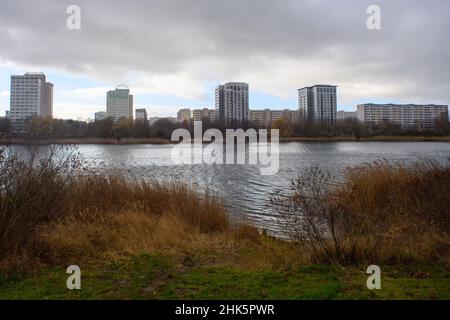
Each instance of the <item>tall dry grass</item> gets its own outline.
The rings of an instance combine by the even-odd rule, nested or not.
[[[293,180],[291,190],[287,193],[279,193],[272,198],[272,204],[278,212],[289,236],[295,239],[311,252],[314,261],[349,264],[370,263],[396,263],[419,262],[433,263],[440,261],[450,263],[450,167],[430,161],[423,161],[411,164],[393,163],[385,161],[377,161],[361,166],[347,169],[343,179],[339,180],[316,168],[307,169],[303,175]]]
[[[42,263],[47,264],[67,263],[70,257],[81,260],[95,257],[107,252],[143,249],[167,242],[183,240],[183,244],[192,235],[206,235],[228,231],[231,227],[226,213],[218,199],[210,195],[197,192],[183,183],[173,182],[144,181],[131,177],[117,174],[101,175],[92,172],[84,166],[81,158],[74,148],[66,146],[43,146],[34,145],[18,148],[1,148],[0,153],[0,270],[19,270],[29,268]]]

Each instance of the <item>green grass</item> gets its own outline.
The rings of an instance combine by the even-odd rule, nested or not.
[[[33,276],[12,275],[6,276],[0,274],[0,299],[450,299],[450,271],[443,268],[411,266],[407,268],[382,267],[382,289],[370,291],[366,287],[367,276],[364,271],[356,268],[340,268],[318,265],[304,266],[299,268],[283,270],[268,269],[255,271],[229,266],[202,265],[201,261],[185,259],[181,262],[170,256],[141,255],[133,258],[125,258],[119,262],[112,263],[104,267],[96,266],[82,266],[82,290],[68,291],[66,285],[67,275],[64,268],[43,271]],[[416,276],[418,270],[423,271],[420,276]]]
[[[291,270],[287,271],[273,271],[269,270],[259,271],[243,271],[230,267],[216,267],[204,268],[200,267],[194,269],[187,273],[181,275],[175,279],[164,288],[163,297],[170,299],[329,299],[336,295],[340,287],[339,281],[336,276],[326,270],[311,270],[303,269],[295,271]]]

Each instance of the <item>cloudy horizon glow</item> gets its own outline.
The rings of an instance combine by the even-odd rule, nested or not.
[[[299,0],[230,0],[226,1],[210,0],[131,0],[127,1],[85,0],[2,0],[0,14],[0,27],[3,32],[0,38],[0,113],[9,108],[9,83],[11,74],[20,74],[30,71],[40,71],[46,73],[48,80],[55,85],[54,116],[58,118],[92,118],[94,112],[105,109],[105,92],[123,83],[128,85],[135,96],[135,107],[146,107],[152,116],[174,116],[178,108],[213,107],[213,89],[218,84],[231,81],[243,81],[250,84],[250,108],[297,108],[297,88],[318,84],[338,84],[338,109],[352,110],[358,102],[434,103],[448,104],[450,100],[450,67],[448,61],[450,54],[450,2],[445,0],[407,1],[341,0],[337,1]],[[66,7],[75,4],[82,9],[82,30],[67,30],[66,25]],[[367,6],[376,4],[381,8],[382,30],[371,31],[366,28]]]

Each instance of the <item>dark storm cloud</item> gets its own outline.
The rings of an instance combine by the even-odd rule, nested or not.
[[[65,1],[38,0],[32,1],[2,0],[0,15],[0,60],[18,64],[64,71],[109,81],[133,78],[144,90],[167,93],[163,87],[173,84],[173,94],[188,96],[193,92],[200,95],[204,83],[238,79],[250,82],[253,88],[280,96],[294,94],[297,87],[318,82],[334,83],[340,85],[344,101],[366,97],[445,102],[450,101],[450,67],[448,61],[450,54],[450,2],[446,0],[416,1],[387,1],[343,0],[339,1],[265,0],[217,0],[105,1],[101,0]],[[374,3],[381,7],[382,27],[380,31],[369,31],[366,27],[366,7]],[[80,5],[82,12],[82,30],[70,31],[65,26],[67,17],[66,8],[71,4]]]

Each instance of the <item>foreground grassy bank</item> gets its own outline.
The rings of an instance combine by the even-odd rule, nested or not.
[[[73,150],[55,146],[44,148],[32,145],[24,159],[6,148],[0,152],[0,290],[0,299],[300,299],[450,299],[450,198],[450,167],[427,163],[406,166],[380,162],[349,170],[342,183],[336,184],[314,170],[293,182],[292,194],[283,195],[282,202],[273,201],[274,208],[280,209],[281,221],[295,241],[283,241],[259,232],[256,228],[243,222],[230,220],[219,199],[209,194],[201,193],[182,183],[145,181],[115,174],[100,175],[87,170]],[[66,289],[66,267],[78,264],[82,273],[82,291],[71,292]],[[371,291],[366,288],[366,267],[371,264],[380,265],[382,272],[382,290]],[[333,239],[323,238],[324,226],[333,226]],[[319,228],[319,233],[303,239],[303,232],[313,232]],[[304,182],[310,192],[304,193]]]
[[[413,265],[404,267],[396,266],[382,266],[382,290],[368,290],[366,286],[367,276],[362,268],[307,264],[295,266],[266,266],[250,267],[222,261],[230,258],[217,256],[211,257],[185,257],[177,255],[154,253],[125,257],[108,264],[84,266],[82,270],[82,290],[70,291],[66,289],[67,274],[63,268],[54,268],[42,270],[33,276],[20,275],[0,276],[0,299],[225,299],[402,299],[450,299],[450,271],[442,267]]]

